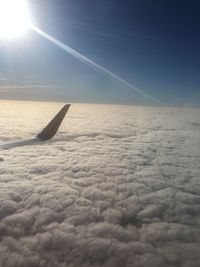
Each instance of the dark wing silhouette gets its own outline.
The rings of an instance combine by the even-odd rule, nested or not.
[[[52,120],[43,130],[42,132],[37,135],[37,136],[41,141],[45,141],[50,139],[55,135],[59,128],[70,106],[69,104],[67,105],[65,105],[60,111]]]
[[[70,104],[68,104],[64,106],[58,113],[50,122],[36,137],[24,140],[17,140],[4,143],[0,144],[0,149],[9,149],[15,147],[21,146],[30,145],[40,142],[46,141],[52,138],[57,132],[68,110],[69,110]]]

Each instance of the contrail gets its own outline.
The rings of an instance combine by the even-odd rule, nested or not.
[[[133,90],[138,93],[149,99],[154,102],[158,104],[163,106],[165,104],[161,102],[161,101],[146,93],[142,90],[136,87],[130,83],[120,77],[112,72],[101,66],[96,63],[78,52],[73,49],[60,41],[53,37],[47,33],[32,25],[31,27],[32,29],[33,30],[45,38],[56,45],[62,49],[66,52],[73,56],[84,63],[102,72],[110,77],[111,77],[117,80],[121,83],[125,85]]]

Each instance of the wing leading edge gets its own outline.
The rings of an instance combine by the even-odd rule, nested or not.
[[[43,142],[49,140],[54,137],[58,130],[68,110],[69,110],[70,104],[68,104],[64,106],[58,113],[49,123],[36,137],[24,140],[17,140],[0,144],[0,149],[8,149],[20,146],[32,145],[37,143],[39,142]]]

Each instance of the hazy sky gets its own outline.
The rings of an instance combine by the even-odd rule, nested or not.
[[[200,4],[196,1],[181,1],[125,0],[75,0],[32,0],[29,5],[33,19],[35,25],[99,64],[108,69],[147,93],[170,105],[200,105],[200,54],[199,50],[200,44],[200,23],[199,12]],[[143,98],[125,86],[82,63],[35,33],[32,32],[20,39],[0,43],[0,98],[45,99],[82,102],[135,103],[148,103]]]

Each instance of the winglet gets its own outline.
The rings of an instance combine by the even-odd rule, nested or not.
[[[59,128],[70,106],[70,104],[68,104],[64,106],[59,112],[52,120],[42,131],[42,132],[37,135],[37,139],[38,137],[41,141],[45,141],[50,139],[55,135]]]

